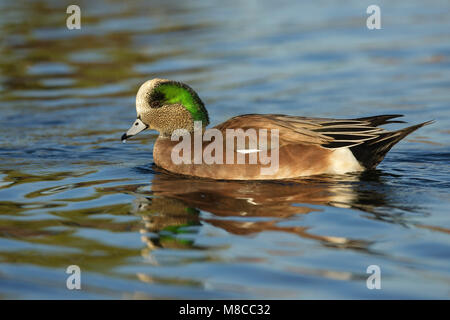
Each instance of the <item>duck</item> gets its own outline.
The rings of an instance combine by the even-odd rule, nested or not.
[[[129,129],[121,137],[122,142],[146,130],[154,130],[160,133],[153,146],[153,158],[155,165],[171,173],[190,177],[220,180],[278,180],[321,175],[338,175],[375,169],[392,147],[408,135],[420,128],[433,122],[428,121],[393,131],[389,131],[379,126],[394,123],[406,123],[399,120],[400,114],[389,114],[358,118],[341,119],[308,117],[277,114],[246,114],[233,117],[209,129],[209,116],[204,104],[194,89],[182,82],[165,79],[157,78],[144,82],[138,90],[136,97],[136,109],[137,117]],[[239,140],[238,136],[227,139],[229,132],[244,134],[243,143],[234,144],[235,138]],[[225,145],[230,141],[234,141],[231,146]]]

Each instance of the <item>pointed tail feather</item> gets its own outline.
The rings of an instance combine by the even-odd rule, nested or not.
[[[433,123],[433,121],[429,121],[415,125],[396,131],[382,133],[377,137],[350,148],[356,159],[367,169],[374,169],[383,159],[389,150],[397,143],[411,133],[423,126]],[[382,123],[393,123],[390,121],[386,121],[389,119],[385,118],[381,119]]]
[[[356,120],[365,121],[369,122],[372,126],[379,126],[384,124],[397,123],[405,123],[405,121],[397,120],[389,121],[389,120],[400,117],[404,116],[400,114],[392,114],[390,115],[383,115],[375,116],[360,118],[354,119]]]

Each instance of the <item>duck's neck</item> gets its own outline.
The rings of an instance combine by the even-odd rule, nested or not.
[[[151,110],[151,112],[143,116],[143,120],[147,123],[151,123],[150,129],[157,130],[160,134],[160,138],[164,139],[171,138],[172,134],[178,129],[183,129],[192,134],[195,128],[194,121],[190,112],[185,108],[181,105],[171,105],[169,106],[165,106]],[[201,128],[204,129],[206,124],[201,123]]]

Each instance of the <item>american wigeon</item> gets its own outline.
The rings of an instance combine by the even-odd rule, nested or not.
[[[137,93],[136,102],[137,118],[129,130],[121,137],[123,141],[146,129],[157,130],[160,134],[154,145],[153,156],[155,164],[168,171],[189,176],[230,180],[251,180],[282,179],[321,174],[341,174],[375,168],[394,145],[410,133],[432,121],[428,121],[396,131],[388,131],[378,126],[390,123],[403,123],[403,121],[393,120],[401,116],[397,114],[351,119],[310,118],[277,114],[247,114],[234,117],[214,127],[225,135],[229,129],[255,130],[257,138],[263,138],[261,129],[278,130],[278,148],[267,143],[267,157],[277,153],[277,170],[269,174],[262,174],[261,168],[267,167],[267,163],[260,160],[253,164],[249,162],[250,154],[244,154],[246,162],[240,163],[227,164],[225,152],[221,161],[209,164],[205,162],[174,163],[172,150],[180,141],[172,141],[171,136],[178,129],[183,129],[187,132],[194,133],[194,121],[201,121],[203,133],[209,123],[208,113],[202,101],[194,90],[184,83],[163,79],[153,79],[142,84]],[[231,152],[233,160],[247,152],[234,148]],[[201,151],[205,151],[215,138],[210,141],[201,141]],[[249,153],[259,153],[260,149],[250,149]],[[195,152],[191,153],[192,160]]]

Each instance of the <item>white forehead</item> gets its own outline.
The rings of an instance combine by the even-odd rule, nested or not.
[[[142,84],[139,89],[136,96],[136,110],[138,115],[145,112],[145,109],[149,108],[148,104],[148,100],[147,93],[148,93],[159,83],[168,81],[169,80],[156,78],[147,81]]]

